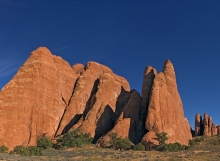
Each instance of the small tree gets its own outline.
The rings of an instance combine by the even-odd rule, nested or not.
[[[159,145],[165,145],[165,143],[168,139],[167,135],[166,137],[167,133],[166,132],[162,132],[160,133],[156,133],[156,138],[153,138],[159,142]]]

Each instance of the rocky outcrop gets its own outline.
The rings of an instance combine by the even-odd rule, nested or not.
[[[164,65],[163,71],[156,75],[153,84],[151,92],[150,100],[147,113],[145,127],[147,131],[152,131],[156,133],[165,132],[169,135],[166,136],[170,139],[166,143],[173,143],[178,142],[182,144],[188,145],[188,141],[192,138],[190,131],[190,127],[188,122],[184,115],[182,102],[177,88],[175,72],[172,64],[168,59]]]
[[[152,68],[154,67],[148,66],[147,66],[144,72],[144,76],[142,88],[142,94],[141,109],[141,113],[139,125],[139,129],[141,129],[141,134],[139,134],[142,138],[146,133],[145,124],[146,118],[149,102],[149,101],[151,90],[155,76],[157,73],[156,69]]]
[[[92,97],[92,100],[90,106],[90,110],[87,114],[79,127],[83,132],[89,133],[93,137],[95,142],[99,137],[100,137],[108,132],[108,131],[112,129],[114,125],[116,120],[122,111],[124,106],[120,106],[117,102],[118,98],[122,93],[123,96],[122,90],[125,90],[124,89],[114,76],[108,73],[105,73],[100,77],[98,87],[96,94]]]
[[[137,126],[139,122],[140,118],[140,108],[141,98],[138,92],[134,90],[132,90],[129,94],[129,99],[127,103],[123,109],[120,115],[112,129],[106,134],[104,135],[97,141],[97,145],[103,147],[110,147],[109,142],[111,139],[111,134],[116,133],[117,133],[118,137],[127,138],[129,138],[133,143],[137,143],[140,142],[141,138],[138,137],[137,133],[139,133]]]
[[[49,137],[54,137],[55,132],[59,124],[60,120],[72,94],[75,82],[79,75],[75,73],[68,63],[61,58],[52,54],[46,47],[41,47],[34,51],[33,51],[27,61],[20,68],[17,73],[8,84],[4,87],[0,93],[0,144],[5,145],[11,149],[16,145],[36,145],[36,140],[40,138],[43,134]]]
[[[220,128],[219,124],[217,127],[212,121],[212,117],[210,115],[209,117],[207,113],[204,113],[204,118],[202,122],[202,116],[201,118],[200,114],[196,114],[195,123],[195,136],[199,136],[204,135],[209,136],[218,135],[216,134],[220,133]],[[198,121],[200,120],[200,122]],[[200,129],[200,133],[199,131]],[[200,119],[199,118],[200,116]]]
[[[195,136],[199,136],[203,134],[203,129],[202,116],[200,114],[196,114],[195,119]]]
[[[36,145],[36,140],[45,135],[51,138],[58,136],[75,129],[81,129],[83,132],[88,133],[94,138],[93,142],[101,146],[108,146],[111,133],[116,133],[123,138],[128,138],[135,144],[139,142],[154,142],[153,138],[157,132],[168,132],[168,142],[178,142],[182,144],[188,144],[188,140],[191,139],[189,123],[184,117],[182,103],[177,88],[175,74],[173,66],[169,60],[165,62],[164,68],[163,72],[157,74],[155,69],[149,66],[145,69],[142,90],[142,98],[136,90],[130,90],[129,84],[125,78],[117,75],[109,68],[96,62],[88,62],[85,66],[81,64],[76,64],[71,67],[66,61],[59,57],[54,55],[46,47],[41,47],[33,51],[28,59],[13,78],[0,92],[0,146],[5,145],[11,149],[17,145],[29,146],[30,145]],[[209,118],[207,123],[208,129],[208,133],[215,134],[218,130]]]

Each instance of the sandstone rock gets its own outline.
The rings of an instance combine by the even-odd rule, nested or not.
[[[139,134],[143,137],[144,134],[146,134],[146,131],[144,127],[145,126],[146,116],[148,108],[149,100],[150,95],[152,86],[153,85],[153,81],[155,77],[156,73],[157,75],[156,69],[152,68],[154,67],[148,66],[147,66],[144,72],[144,76],[142,88],[142,93],[141,110],[141,116],[139,125],[142,130],[141,134]]]
[[[211,130],[211,134],[212,136],[217,135],[218,131],[216,125],[212,123]]]
[[[183,107],[181,99],[177,89],[176,80],[174,69],[172,64],[168,59],[164,65],[163,71],[156,75],[153,84],[149,104],[148,111],[146,119],[145,127],[147,131],[151,131],[156,133],[165,132],[169,135],[166,136],[169,138],[168,143],[173,143],[178,142],[185,145],[188,145],[188,141],[193,138],[192,137],[189,124],[187,120],[184,116]]]
[[[219,125],[215,128],[217,128],[217,134],[220,134],[220,125]]]
[[[138,138],[137,135],[137,127],[140,117],[140,108],[141,98],[138,92],[134,90],[133,89],[130,93],[130,97],[122,112],[120,116],[117,120],[116,123],[112,129],[106,134],[100,138],[97,142],[97,146],[106,147],[110,146],[109,144],[109,140],[111,140],[111,139],[110,135],[113,133],[117,133],[118,136],[124,138],[128,138],[134,143],[139,143],[141,138]]]
[[[209,116],[208,121],[208,136],[211,136],[212,134],[212,118],[213,117]]]
[[[153,131],[149,131],[151,132],[146,133],[142,139],[141,143],[142,142],[144,144],[147,142],[151,142],[156,145],[159,145],[159,143],[156,139],[155,141],[156,135]]]
[[[196,114],[195,119],[195,136],[199,136],[203,135],[203,131],[202,116],[200,114]]]
[[[104,73],[100,78],[99,80],[98,89],[96,93],[93,97],[92,99],[92,103],[90,105],[90,110],[85,117],[84,121],[82,123],[79,127],[81,130],[87,133],[90,133],[91,136],[94,137],[94,141],[95,141],[104,134],[106,133],[113,128],[114,125],[116,120],[120,114],[124,106],[118,106],[117,100],[120,95],[124,89],[123,90],[122,86],[117,80],[114,75],[113,75],[109,73]]]
[[[203,135],[209,136],[209,126],[208,128],[209,124],[209,120],[208,115],[207,113],[204,113],[203,126],[203,128],[204,132],[203,130]]]
[[[122,87],[127,90],[130,90],[129,84],[128,84],[127,80],[122,77],[120,77],[113,73],[111,69],[105,66],[95,62],[88,62],[86,66],[85,71],[81,70],[83,71],[76,84],[73,94],[71,98],[70,103],[66,109],[58,130],[56,135],[59,135],[67,132],[70,128],[75,129],[82,125],[84,121],[87,114],[92,107],[94,103],[96,98],[94,97],[93,99],[93,97],[96,93],[98,89],[98,83],[99,85],[101,80],[100,80],[102,76],[107,74],[113,78],[113,84],[111,85],[117,84],[116,86],[121,92],[121,87]],[[73,68],[82,69],[82,66],[77,65],[78,66]],[[106,90],[102,92],[108,92],[108,89],[104,89]],[[104,94],[103,97],[105,97]]]
[[[45,135],[49,137],[53,137],[55,133],[63,113],[67,105],[72,94],[75,82],[78,76],[74,73],[69,64],[60,57],[52,55],[48,49],[44,47],[41,47],[34,51],[33,51],[27,61],[22,65],[17,73],[7,85],[2,90],[0,94],[0,144],[5,145],[11,149],[17,145],[36,145],[36,140]]]

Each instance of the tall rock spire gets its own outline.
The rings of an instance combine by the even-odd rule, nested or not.
[[[152,131],[156,133],[165,132],[169,135],[166,136],[169,138],[168,143],[173,143],[178,142],[182,144],[188,145],[188,142],[192,137],[189,124],[187,120],[184,116],[182,101],[178,92],[175,73],[173,65],[170,60],[166,60],[164,64],[163,72],[158,73],[154,80],[152,88],[151,93],[145,125],[146,131]]]

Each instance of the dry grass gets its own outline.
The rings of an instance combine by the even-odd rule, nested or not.
[[[74,148],[63,150],[59,150],[51,149],[43,151],[43,156],[30,156],[26,157],[17,155],[0,154],[0,161],[3,160],[15,161],[19,160],[24,161],[44,161],[48,160],[55,161],[59,161],[63,160],[68,161],[74,160],[91,161],[99,161],[97,160],[110,161],[114,160],[117,161],[173,161],[220,161],[220,136],[213,136],[211,137],[207,137],[196,145],[188,150],[176,152],[170,152],[148,151],[135,151],[131,150],[127,151],[119,151],[110,149],[102,148],[97,148],[92,145],[86,146],[82,148]]]

